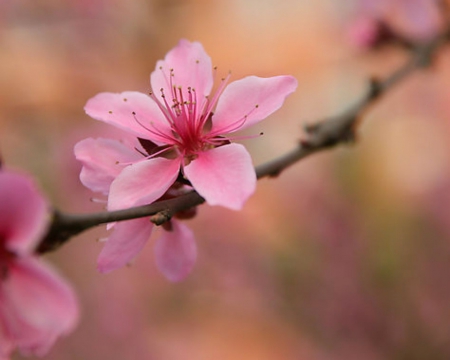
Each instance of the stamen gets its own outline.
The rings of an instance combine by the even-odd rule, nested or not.
[[[173,124],[171,119],[170,110],[164,107],[154,94],[153,92],[148,93],[155,102],[163,114],[170,126],[174,125]],[[162,92],[162,89],[161,90]]]
[[[199,113],[203,114],[202,121],[201,125],[203,126],[205,122],[206,122],[215,106],[219,98],[222,94],[227,84],[230,77],[231,77],[231,73],[230,71],[226,77],[221,79],[221,83],[210,101],[208,98],[208,101],[204,104],[205,108]]]
[[[152,129],[151,129],[138,120],[136,116],[136,114],[133,110],[132,114],[134,118],[134,119],[139,125],[152,134],[160,137],[166,141],[170,143],[178,142],[175,139],[167,134],[158,129],[153,123],[150,123],[150,125],[154,128]]]
[[[231,142],[244,140],[253,139],[265,135],[263,134],[265,133],[261,132],[258,134],[251,135],[231,136],[225,136],[215,137],[205,140],[205,142],[213,146],[219,146],[223,144],[223,142]]]
[[[136,147],[133,148],[139,153],[145,157],[146,157],[149,155],[145,153]]]
[[[187,102],[184,99],[182,90],[181,85],[179,88],[178,86],[178,91],[180,99],[180,116],[182,113],[184,117],[187,123],[186,124],[188,128],[189,126],[189,117],[188,113],[186,109]]]
[[[164,92],[164,91],[161,87],[160,92],[161,90],[161,96],[163,100],[165,106],[167,110],[165,113],[166,114],[167,112],[168,116],[166,118],[171,126],[173,127],[175,124],[176,117],[175,117],[173,112],[166,99]]]
[[[222,134],[224,133],[228,133],[239,130],[245,123],[246,122],[249,115],[257,109],[260,107],[256,103],[255,107],[246,114],[243,117],[236,121],[232,123],[228,126],[224,128],[220,128],[220,132],[216,131],[217,132],[212,132],[209,134],[213,136],[216,135]]]
[[[167,87],[171,90],[172,84],[173,69],[169,69],[169,78],[168,78],[166,73],[163,69],[163,66],[160,66],[159,69],[162,73],[164,79]]]
[[[157,157],[165,152],[173,150],[176,148],[173,144],[172,146],[168,146],[163,148],[155,153],[154,153],[150,155],[146,156],[146,159],[151,159]]]
[[[198,114],[197,109],[197,94],[195,90],[195,88],[192,88],[190,92],[190,96],[192,107],[191,105],[191,110],[192,114],[191,115],[195,122],[197,122],[197,118]],[[195,124],[197,125],[197,129],[200,128],[199,124]]]

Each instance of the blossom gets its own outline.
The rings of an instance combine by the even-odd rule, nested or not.
[[[435,35],[442,27],[443,23],[438,2],[435,0],[360,0],[358,3],[358,10],[354,21],[350,24],[349,31],[350,40],[356,45],[360,47],[372,47],[386,41],[409,39],[416,41],[424,41]]]
[[[443,20],[441,12],[441,5],[439,4],[439,0],[397,0],[389,4],[385,4],[383,15],[388,23],[390,23],[394,31],[398,32],[404,36],[420,41],[425,41],[434,36],[442,29],[443,24]]]
[[[101,93],[89,100],[85,107],[87,114],[96,119],[118,127],[152,145],[152,149],[146,155],[124,167],[111,184],[108,200],[108,210],[122,209],[153,202],[165,193],[175,181],[180,173],[189,180],[195,190],[211,205],[220,205],[236,210],[240,209],[256,188],[256,178],[250,155],[243,145],[232,143],[227,134],[244,129],[260,121],[281,107],[286,97],[295,90],[297,83],[292,76],[279,76],[268,78],[252,76],[227,84],[230,75],[223,79],[215,93],[211,94],[214,76],[211,61],[200,43],[181,40],[178,45],[166,55],[165,59],[157,62],[155,71],[151,75],[152,92],[148,95],[139,92]]]
[[[46,353],[58,337],[71,331],[77,322],[78,314],[78,308],[76,300],[71,288],[54,270],[35,255],[34,251],[45,230],[49,219],[48,206],[29,177],[4,170],[0,170],[0,330],[0,358],[8,358],[11,352],[17,347],[22,354],[33,354],[41,356]]]
[[[228,84],[229,75],[222,79],[213,94],[214,72],[211,61],[200,43],[181,40],[178,45],[167,54],[164,60],[158,61],[150,79],[152,90],[149,95],[131,91],[120,93],[101,93],[90,99],[85,106],[86,113],[92,117],[123,130],[135,140],[122,142],[109,139],[85,139],[75,146],[75,156],[84,164],[79,178],[85,186],[108,196],[107,210],[117,210],[150,203],[180,189],[181,184],[192,187],[211,205],[219,205],[236,210],[240,209],[256,188],[256,177],[250,155],[243,145],[232,143],[233,138],[228,135],[257,123],[281,107],[286,97],[295,90],[297,83],[292,76],[277,76],[269,78],[250,76]],[[183,278],[191,269],[196,257],[195,242],[191,231],[180,222],[172,219],[155,246],[156,265],[169,279],[176,280]],[[131,260],[143,247],[152,231],[152,224],[146,219],[137,219],[114,224],[114,232],[107,240],[98,261],[99,270],[106,272],[123,265]]]
[[[79,142],[75,147],[76,158],[84,164],[79,177],[84,185],[94,191],[108,195],[111,184],[114,179],[123,169],[125,164],[143,156],[132,148],[139,148],[139,142],[135,139],[128,138],[121,142],[116,140],[99,138],[95,139],[89,138]],[[173,218],[165,227],[155,246],[155,261],[158,269],[169,281],[181,281],[191,272],[196,260],[197,250],[194,236],[190,228]],[[107,239],[98,259],[98,271],[106,273],[130,263],[145,245],[152,233],[154,225],[146,218],[141,218],[117,223],[113,225],[114,231]],[[179,194],[180,189],[171,189],[167,192],[173,197]]]

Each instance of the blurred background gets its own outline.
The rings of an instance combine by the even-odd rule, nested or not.
[[[273,179],[263,179],[241,213],[204,205],[196,218],[187,222],[196,234],[199,250],[198,261],[187,281],[171,284],[155,269],[152,238],[132,266],[101,276],[95,268],[105,231],[102,226],[74,238],[60,250],[46,256],[76,288],[82,309],[81,323],[73,333],[57,342],[45,359],[147,360],[212,359],[270,360],[275,359],[336,360],[368,359],[450,359],[450,108],[449,104],[450,64],[448,49],[440,52],[433,67],[416,73],[378,102],[364,118],[356,145],[334,149],[307,158]],[[82,109],[88,99],[99,92],[149,91],[149,76],[158,60],[182,38],[201,42],[222,75],[232,71],[232,81],[248,75],[269,76],[292,73],[299,81],[298,90],[288,98],[283,108],[248,133],[265,135],[245,142],[257,166],[293,148],[301,136],[303,124],[336,114],[357,100],[366,90],[369,77],[387,75],[408,59],[408,51],[392,45],[373,50],[355,36],[354,24],[365,15],[361,1],[305,0],[0,0],[0,154],[6,166],[32,172],[55,207],[68,212],[95,212],[103,206],[90,200],[97,195],[83,188],[78,179],[80,168],[73,155],[73,144],[87,137],[108,137],[114,130],[89,118]],[[388,21],[402,34],[423,40],[417,29],[439,27],[439,13],[419,11],[404,12],[391,8]]]

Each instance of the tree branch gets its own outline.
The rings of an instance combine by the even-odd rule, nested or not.
[[[283,170],[309,155],[338,145],[355,141],[357,128],[363,116],[382,96],[417,70],[431,65],[438,51],[450,39],[450,28],[444,32],[428,42],[417,46],[412,49],[410,59],[403,65],[382,81],[375,79],[371,80],[365,95],[358,101],[340,114],[305,126],[305,136],[293,150],[273,160],[259,166],[255,169],[258,179],[265,177],[273,177],[279,175]],[[102,224],[149,216],[152,222],[159,225],[167,221],[178,212],[200,205],[205,201],[197,192],[192,191],[172,199],[159,201],[151,204],[118,211],[102,212],[87,214],[68,214],[55,210],[49,231],[41,243],[37,251],[42,253],[54,250],[66,242],[72,237],[92,227]]]

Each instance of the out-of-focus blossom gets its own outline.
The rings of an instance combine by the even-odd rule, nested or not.
[[[89,100],[84,109],[90,116],[124,130],[136,138],[132,145],[105,139],[88,139],[79,143],[75,149],[76,156],[83,164],[81,180],[85,186],[108,195],[108,210],[117,210],[150,203],[179,188],[177,180],[181,173],[208,203],[238,210],[255,190],[256,177],[250,155],[243,145],[231,143],[231,138],[225,135],[245,128],[260,121],[281,107],[286,97],[295,90],[297,83],[292,76],[280,76],[268,78],[248,77],[226,85],[230,75],[223,79],[215,93],[211,94],[213,83],[213,70],[210,57],[206,54],[201,44],[181,40],[178,45],[167,54],[164,60],[158,61],[155,70],[151,75],[152,91],[149,96],[138,92],[125,92],[120,94],[102,93]],[[196,253],[191,232],[180,223],[172,222],[168,231],[158,241],[155,252],[158,267],[169,279],[174,280],[184,277],[192,266]],[[141,250],[152,230],[151,224],[145,219],[138,219],[115,225],[115,232],[108,240],[99,259],[100,271],[109,271],[127,263]]]
[[[434,35],[442,28],[443,22],[443,18],[439,12],[440,8],[437,0],[359,0],[357,13],[348,30],[350,41],[358,47],[372,47],[384,42],[407,39],[411,41],[425,41]]]
[[[49,215],[47,203],[37,190],[31,178],[1,169],[0,174],[0,359],[8,358],[11,352],[17,348],[24,354],[44,355],[60,335],[66,334],[72,330],[76,324],[78,317],[78,306],[71,288],[50,266],[46,264],[35,255],[34,251],[45,230],[48,223]]]

